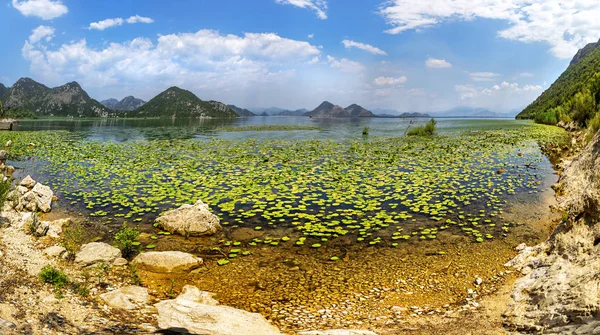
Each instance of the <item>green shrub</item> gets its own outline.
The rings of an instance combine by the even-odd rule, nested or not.
[[[68,284],[69,280],[66,274],[60,270],[50,265],[45,265],[41,270],[39,276],[42,281],[46,283],[51,284],[58,289],[64,288]]]
[[[596,111],[596,102],[594,97],[588,89],[583,90],[583,91],[576,94],[573,99],[573,104],[572,119],[581,126],[585,125],[587,121],[593,116]]]
[[[6,201],[8,193],[9,193],[11,185],[10,179],[5,182],[1,180],[0,181],[0,209],[3,208],[4,204],[5,200]]]
[[[369,133],[369,127],[367,126],[366,125],[363,129],[362,134],[364,135],[368,135]]]
[[[70,223],[65,227],[64,227],[60,243],[67,251],[67,255],[69,259],[73,258],[78,250],[85,240],[84,231],[81,225],[77,223]]]
[[[122,251],[123,257],[129,256],[136,252],[139,246],[139,242],[136,242],[136,240],[139,235],[139,231],[135,228],[128,228],[127,224],[123,223],[122,227],[116,234],[114,239],[117,243],[118,247]]]
[[[431,136],[435,134],[436,130],[437,121],[436,120],[432,118],[425,126],[418,126],[410,129],[407,133],[408,136]]]
[[[588,128],[587,132],[586,139],[589,142],[593,137],[600,129],[600,112],[596,112],[593,118],[588,121]]]
[[[558,122],[557,116],[553,110],[551,110],[544,113],[538,114],[535,116],[534,121],[539,124],[556,125]]]

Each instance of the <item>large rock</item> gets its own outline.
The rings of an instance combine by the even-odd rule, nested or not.
[[[50,258],[54,258],[59,257],[64,253],[66,252],[66,248],[65,248],[61,246],[52,246],[45,249],[44,248],[43,254]]]
[[[27,189],[31,189],[35,186],[36,182],[32,177],[28,175],[20,182],[20,186],[26,187]]]
[[[198,295],[190,293],[194,289],[188,288],[188,292],[184,292],[175,299],[171,300],[162,301],[154,305],[158,311],[158,328],[184,332],[191,334],[212,335],[281,335],[278,329],[269,323],[262,315],[241,310],[226,306],[202,304],[199,300],[194,298]]]
[[[117,258],[121,257],[121,252],[119,249],[102,242],[93,242],[81,246],[80,251],[76,255],[75,259],[75,263],[82,266],[87,266],[99,263],[103,263],[112,264]]]
[[[54,195],[52,190],[48,186],[38,183],[29,176],[26,176],[15,189],[10,192],[7,198],[13,202],[14,208],[18,211],[28,211],[35,212],[39,210],[43,212],[49,212],[51,209],[52,200]]]
[[[156,220],[159,226],[172,233],[176,233],[185,236],[197,236],[214,234],[222,228],[216,215],[212,214],[208,206],[200,200],[193,205],[184,205],[179,208],[166,212]]]
[[[366,330],[362,330],[340,329],[335,329],[333,330],[318,330],[312,331],[298,332],[299,335],[377,335],[377,334],[371,331]]]
[[[132,263],[136,265],[137,269],[158,273],[182,273],[190,271],[201,266],[203,262],[203,260],[188,253],[176,251],[164,251],[162,252],[148,252],[142,253],[135,257]]]
[[[32,190],[36,198],[37,206],[39,210],[45,213],[51,211],[51,206],[53,195],[53,191],[47,186],[40,184],[42,183],[37,183]]]
[[[107,305],[113,308],[119,309],[132,310],[139,307],[134,303],[143,304],[147,304],[150,298],[149,294],[147,289],[139,286],[127,286],[114,291],[108,292],[100,295],[100,298],[105,301]]]
[[[520,270],[526,276],[516,281],[513,288],[512,301],[505,313],[505,325],[509,329],[528,333],[546,331],[550,333],[589,334],[599,332],[600,328],[591,333],[588,328],[593,328],[600,308],[600,233],[600,171],[600,135],[596,134],[592,141],[564,171],[559,181],[564,191],[563,206],[569,216],[561,222],[546,242],[534,247],[525,248],[520,255],[508,264]]]

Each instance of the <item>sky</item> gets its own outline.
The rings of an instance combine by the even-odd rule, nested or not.
[[[563,72],[578,49],[600,38],[600,0],[203,0],[141,1],[135,0],[5,0],[5,6],[0,5],[0,65],[0,83],[10,86],[21,77],[30,77],[50,87],[76,80],[94,99],[121,98],[131,95],[147,100],[173,85],[192,91],[203,100],[216,100],[246,108],[274,106],[287,109],[314,108],[325,100],[343,106],[357,103],[368,109],[392,109],[402,112],[440,111],[460,106],[487,108],[499,112],[520,110],[534,100]]]

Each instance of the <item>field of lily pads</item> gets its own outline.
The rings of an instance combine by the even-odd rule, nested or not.
[[[519,193],[535,193],[551,167],[537,146],[547,143],[564,141],[565,133],[556,127],[530,125],[518,129],[463,132],[459,134],[427,137],[367,138],[344,142],[315,140],[288,141],[282,140],[159,140],[118,143],[88,141],[66,131],[1,133],[0,141],[12,139],[15,144],[9,153],[18,167],[49,184],[58,195],[61,202],[108,224],[135,223],[150,225],[161,212],[201,199],[210,205],[225,225],[265,231],[284,227],[293,228],[294,234],[266,241],[256,240],[250,243],[287,244],[317,248],[341,236],[366,244],[395,246],[407,240],[416,241],[436,239],[440,231],[468,236],[475,243],[508,235],[516,223],[502,219],[503,208],[512,195]]]

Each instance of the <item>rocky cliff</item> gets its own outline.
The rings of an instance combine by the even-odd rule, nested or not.
[[[512,294],[512,302],[505,313],[505,327],[522,333],[547,334],[600,334],[600,168],[600,134],[596,134],[593,139],[572,163],[564,162],[565,168],[556,189],[565,213],[562,221],[546,242],[534,247],[527,248],[508,264],[520,270],[525,276],[516,282]]]

